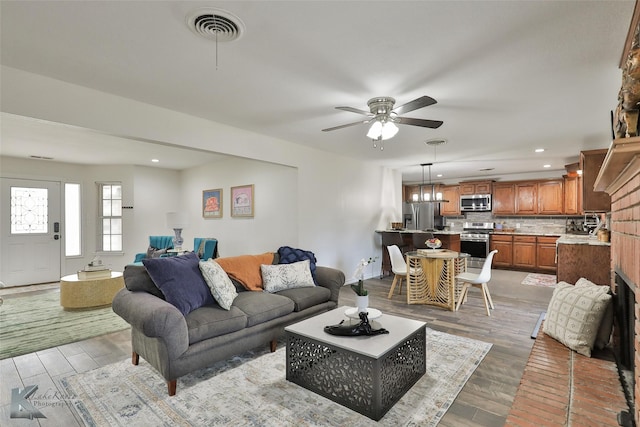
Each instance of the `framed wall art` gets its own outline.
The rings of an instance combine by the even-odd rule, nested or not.
[[[254,185],[245,185],[243,186],[231,187],[231,217],[254,217]]]
[[[203,218],[221,218],[223,214],[222,205],[223,207],[223,201],[222,197],[223,191],[222,189],[212,189],[210,190],[204,190],[202,196],[202,214]]]

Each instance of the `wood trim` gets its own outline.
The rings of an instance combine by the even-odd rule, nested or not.
[[[636,30],[640,21],[640,7],[639,2],[640,1],[636,0],[632,17],[627,35],[625,42],[620,60],[619,66],[620,70],[625,68],[629,53],[631,50],[633,45],[633,41],[635,37]]]
[[[640,153],[640,137],[631,137],[629,138],[618,138],[613,141],[603,162],[602,166],[594,184],[594,191],[605,191],[610,195],[616,190],[612,187],[618,188],[623,182],[619,185],[619,178],[624,171],[626,177],[630,172],[629,167]],[[618,184],[613,186],[614,182]]]

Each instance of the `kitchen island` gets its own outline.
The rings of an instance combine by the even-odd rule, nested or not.
[[[456,252],[460,252],[460,231],[449,231],[439,230],[431,232],[416,230],[403,229],[397,230],[388,229],[386,230],[376,230],[376,233],[381,235],[382,239],[381,257],[382,263],[382,275],[391,274],[391,265],[388,252],[385,246],[386,237],[395,237],[399,235],[403,243],[402,252],[404,253],[418,249],[414,244],[414,235],[419,235],[418,240],[424,242],[429,238],[431,233],[442,242],[442,248],[451,250]]]
[[[593,237],[586,235],[567,235],[560,236],[557,242],[557,280],[566,282],[574,285],[579,278],[583,277],[596,284],[603,285],[609,285],[611,281],[611,244],[608,242],[603,242]]]

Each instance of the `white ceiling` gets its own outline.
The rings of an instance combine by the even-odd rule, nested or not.
[[[610,111],[615,108],[622,75],[618,65],[634,6],[634,1],[261,1],[218,2],[153,1],[1,1],[1,64],[328,151],[402,169],[404,181],[421,181],[420,163],[434,162],[433,173],[454,180],[543,171],[543,163],[558,171],[576,160],[580,150],[608,147],[611,137]],[[2,114],[2,154],[14,156],[40,155],[71,162],[95,162],[93,142],[115,144],[111,155],[101,162],[148,164],[150,157],[169,156],[160,166],[180,169],[206,159],[203,154],[95,132]],[[401,125],[399,135],[384,144],[385,150],[373,149],[364,124],[325,133],[321,129],[360,120],[363,116],[333,108],[344,105],[366,110],[369,97],[392,96],[401,105],[425,94],[439,102],[405,116],[445,121],[437,130]],[[189,31],[185,18],[197,8],[214,6],[237,15],[247,28],[240,40],[216,44]],[[435,150],[423,142],[436,138],[448,140]],[[532,153],[538,146],[547,149],[543,154]]]

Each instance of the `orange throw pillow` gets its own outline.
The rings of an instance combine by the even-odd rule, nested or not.
[[[263,291],[263,286],[260,266],[263,264],[269,265],[273,263],[274,255],[273,251],[258,255],[243,255],[234,257],[218,258],[215,260],[227,274],[231,278],[241,283],[247,290],[256,291]]]

